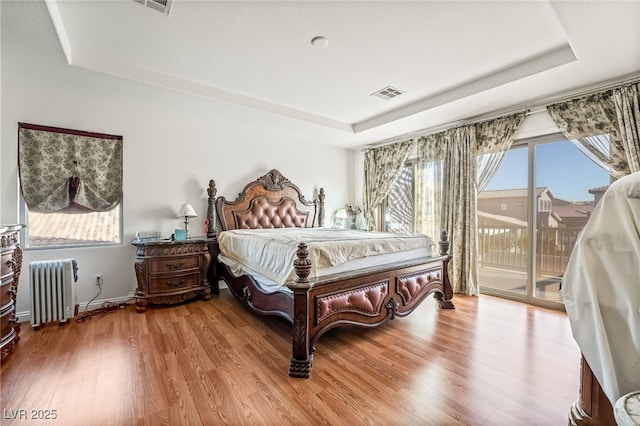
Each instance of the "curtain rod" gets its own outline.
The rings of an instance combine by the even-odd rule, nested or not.
[[[382,146],[406,140],[413,139],[439,132],[446,129],[479,122],[486,121],[524,111],[528,115],[534,114],[546,110],[546,105],[552,104],[586,96],[631,84],[640,83],[640,73],[636,72],[614,80],[610,80],[605,83],[601,82],[593,85],[585,86],[579,89],[573,91],[563,92],[538,98],[506,108],[490,112],[472,117],[451,122],[446,124],[434,126],[410,132],[363,146],[360,150],[363,152],[373,148]]]

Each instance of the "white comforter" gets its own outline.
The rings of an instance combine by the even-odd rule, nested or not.
[[[222,231],[218,237],[219,248],[222,254],[240,264],[247,270],[256,272],[282,285],[295,278],[293,263],[299,242],[307,244],[312,265],[311,277],[317,276],[317,269],[342,264],[354,259],[411,250],[423,247],[430,247],[433,243],[432,239],[424,235],[416,235],[374,232],[326,228],[278,228],[272,229],[238,230]]]
[[[597,206],[577,241],[565,273],[562,286],[564,301],[574,337],[599,383],[612,404],[621,396],[630,392],[640,390],[640,172],[620,179],[611,185]]]

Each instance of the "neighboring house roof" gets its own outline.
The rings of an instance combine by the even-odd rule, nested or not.
[[[554,198],[553,201],[552,205],[555,207],[558,206],[565,206],[570,205],[574,203],[573,201],[567,200],[560,198]]]
[[[542,211],[537,213],[537,220],[540,222],[547,222],[548,224],[548,219],[550,215],[556,222],[562,222],[562,218],[553,210],[551,211]]]
[[[481,211],[478,211],[477,214],[479,224],[482,219],[488,222],[492,225],[496,225],[501,224],[507,226],[511,226],[526,227],[528,226],[527,222],[512,217],[493,214]]]
[[[604,186],[593,188],[588,190],[588,192],[592,194],[601,193],[605,192],[608,188],[610,186],[606,185],[608,186]]]
[[[559,206],[554,206],[553,211],[559,216],[563,218],[581,218],[588,217],[592,212],[595,207],[593,204],[573,204],[575,205]]]
[[[523,188],[521,189],[515,189],[493,190],[485,190],[480,192],[477,199],[502,198],[522,198],[527,197],[528,193],[528,189]],[[536,189],[536,196],[539,196],[543,193],[547,191],[551,199],[555,198],[551,191],[548,187],[540,187]]]

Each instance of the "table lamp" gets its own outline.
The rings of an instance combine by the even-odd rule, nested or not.
[[[182,204],[177,215],[178,218],[184,218],[186,238],[189,239],[191,238],[189,233],[188,226],[189,219],[198,216],[196,212],[190,204]]]

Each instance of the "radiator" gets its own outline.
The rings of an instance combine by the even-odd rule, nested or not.
[[[61,326],[77,314],[77,297],[76,292],[77,272],[77,263],[75,259],[61,259],[57,260],[34,261],[30,263],[31,322],[32,327],[37,330],[41,325],[51,321],[59,321]]]

